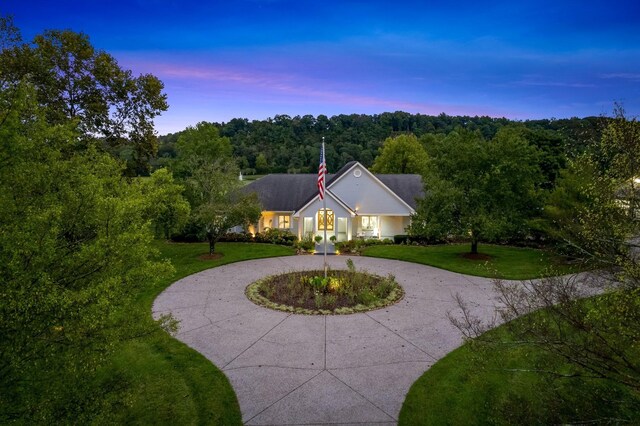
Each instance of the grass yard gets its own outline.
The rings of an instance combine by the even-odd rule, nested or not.
[[[574,377],[566,378],[532,372],[549,370],[549,365],[560,365],[560,371],[570,372],[567,366],[540,349],[520,342],[514,343],[504,326],[488,332],[507,343],[477,348],[473,342],[465,344],[438,361],[412,385],[403,404],[399,418],[399,425],[429,425],[576,424],[640,424],[640,399],[628,390],[616,384],[595,379]]]
[[[105,374],[119,374],[132,385],[129,401],[118,414],[118,424],[169,424],[192,425],[198,424],[227,425],[241,424],[241,415],[235,394],[225,375],[202,355],[158,329],[157,333],[124,344]],[[163,257],[171,260],[177,272],[142,294],[137,305],[138,309],[148,312],[150,321],[152,302],[161,291],[176,280],[202,270],[238,261],[294,254],[294,250],[288,247],[265,244],[241,243],[218,243],[215,250],[224,256],[214,260],[200,260],[200,256],[208,253],[208,243],[181,244],[157,241],[155,245]]]
[[[481,255],[489,256],[489,260],[476,260],[462,257],[471,250],[469,244],[453,244],[449,245],[419,246],[397,245],[381,245],[367,247],[362,254],[366,256],[401,260],[424,264],[459,273],[477,276],[518,280],[536,278],[551,273],[555,275],[560,275],[580,271],[579,265],[571,265],[564,263],[562,259],[546,251],[528,248],[521,248],[484,244],[479,244],[478,251]]]

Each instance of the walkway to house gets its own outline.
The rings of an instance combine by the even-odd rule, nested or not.
[[[153,307],[154,315],[170,312],[182,322],[177,338],[203,354],[226,373],[237,393],[244,423],[252,425],[331,424],[395,424],[405,396],[413,382],[436,361],[462,343],[460,334],[447,319],[447,311],[457,311],[452,295],[460,292],[479,316],[492,317],[494,296],[490,280],[458,274],[418,264],[364,257],[353,257],[356,268],[382,275],[393,274],[406,291],[404,299],[392,306],[367,313],[337,316],[306,316],[274,311],[256,305],[245,298],[244,291],[248,284],[267,275],[303,269],[322,269],[323,256],[293,256],[243,262],[215,268],[184,278],[167,288],[156,300]],[[328,261],[332,269],[344,269],[347,256],[330,256]]]

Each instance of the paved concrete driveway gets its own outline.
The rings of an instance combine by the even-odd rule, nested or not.
[[[256,305],[245,298],[244,291],[248,284],[267,275],[303,269],[322,269],[322,256],[293,256],[242,262],[215,268],[186,277],[167,288],[156,300],[153,307],[154,315],[171,312],[181,323],[177,338],[203,354],[226,373],[238,397],[244,423],[251,425],[329,424],[395,424],[405,396],[413,382],[436,361],[462,343],[459,333],[448,321],[446,312],[457,310],[452,295],[460,292],[478,314],[491,317],[495,298],[490,280],[458,274],[412,263],[363,257],[353,257],[356,268],[382,275],[393,274],[405,290],[405,298],[393,306],[360,314],[328,316],[306,316],[274,311]],[[329,262],[332,269],[344,269],[347,256],[330,256]]]

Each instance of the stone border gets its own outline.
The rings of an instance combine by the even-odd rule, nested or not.
[[[392,290],[386,298],[379,301],[372,305],[366,305],[358,304],[354,306],[337,308],[333,310],[321,309],[309,309],[276,303],[261,295],[258,290],[259,285],[263,282],[275,276],[271,275],[263,278],[248,285],[244,292],[247,298],[256,305],[270,309],[294,314],[309,315],[346,315],[371,311],[386,307],[401,301],[404,297],[405,292],[401,285],[396,282],[396,288]],[[380,278],[380,276],[364,271],[358,271]],[[278,274],[283,275],[288,273]]]

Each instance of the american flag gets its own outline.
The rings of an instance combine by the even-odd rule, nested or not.
[[[319,192],[319,197],[322,201],[324,199],[325,185],[325,178],[327,171],[325,158],[324,151],[324,142],[323,142],[320,155],[320,160],[318,172],[318,177],[317,184]]]

